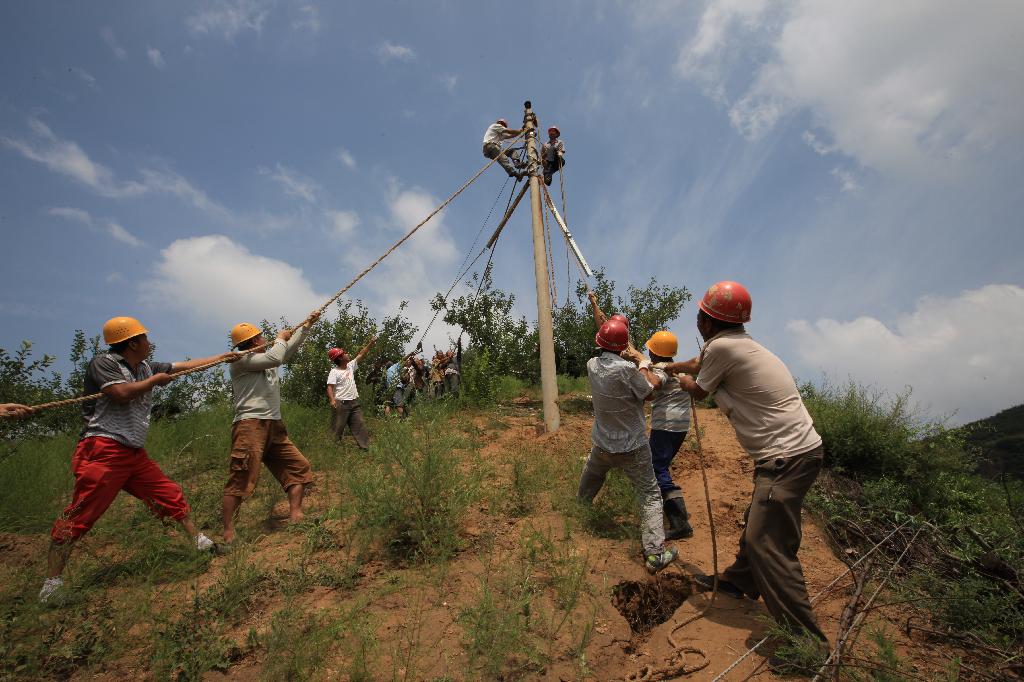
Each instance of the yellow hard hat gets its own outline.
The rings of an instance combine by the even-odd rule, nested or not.
[[[142,334],[146,334],[147,330],[137,319],[130,317],[115,317],[108,320],[102,327],[104,342],[109,345],[116,344]]]
[[[650,339],[644,344],[648,349],[656,355],[667,358],[674,357],[678,350],[678,342],[677,338],[672,332],[662,330],[654,333]]]
[[[235,325],[231,331],[231,338],[232,346],[235,347],[261,334],[261,330],[254,325],[244,322]]]

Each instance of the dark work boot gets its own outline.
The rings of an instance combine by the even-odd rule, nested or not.
[[[666,499],[663,504],[664,512],[668,521],[668,527],[665,534],[666,539],[672,540],[689,538],[693,536],[694,532],[692,527],[688,521],[688,513],[685,506],[684,500],[680,497]]]

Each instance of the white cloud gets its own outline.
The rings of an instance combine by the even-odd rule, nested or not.
[[[293,29],[301,31],[307,31],[311,33],[316,33],[321,30],[322,26],[319,14],[319,8],[311,4],[303,5],[298,8],[298,15],[291,25]]]
[[[352,154],[346,148],[339,148],[336,153],[336,156],[341,163],[350,169],[355,169],[357,164]]]
[[[118,180],[110,169],[92,160],[77,143],[57,137],[45,123],[36,118],[31,118],[28,123],[36,138],[30,140],[0,136],[0,143],[16,151],[27,159],[40,163],[55,172],[69,177],[87,186],[100,195],[109,198],[121,198],[134,197],[146,194],[168,194],[176,196],[199,209],[220,218],[229,218],[229,212],[182,176],[167,169],[144,168],[140,172],[141,180]]]
[[[790,321],[787,327],[803,364],[838,377],[850,376],[861,382],[875,385],[895,394],[911,385],[915,399],[935,417],[955,414],[954,423],[962,423],[984,417],[1021,402],[1021,387],[1024,383],[1024,345],[1019,341],[1024,335],[1024,289],[1014,285],[989,285],[951,298],[927,297],[918,301],[915,310],[904,314],[889,325],[869,316],[846,322],[829,319]]]
[[[994,150],[999,139],[1014,139],[1024,133],[1024,120],[1018,114],[1024,106],[1024,82],[1016,75],[1024,58],[1024,43],[1017,35],[1024,19],[1024,4],[994,1],[975,3],[968,8],[955,0],[913,0],[897,3],[880,0],[829,4],[813,0],[714,0],[707,5],[695,36],[680,50],[676,72],[703,84],[709,95],[729,106],[729,117],[738,131],[754,139],[768,132],[783,116],[806,110],[827,139],[822,148],[834,147],[865,166],[892,173],[929,174],[947,166],[949,161],[977,157]],[[752,81],[745,76],[755,61]]]
[[[246,247],[220,234],[176,240],[161,252],[161,257],[155,268],[155,276],[142,285],[143,297],[149,303],[172,309],[193,320],[199,320],[226,333],[231,326],[241,321],[257,323],[263,319],[274,320],[284,315],[290,322],[298,322],[327,299],[327,295],[316,294],[301,270],[283,261],[254,254]]]
[[[439,80],[446,91],[450,93],[454,91],[457,85],[459,79],[459,75],[449,74],[440,76]]]
[[[357,213],[353,211],[337,210],[329,210],[325,212],[330,222],[330,230],[332,235],[338,238],[347,238],[351,236],[354,229],[360,224],[360,219]]]
[[[274,170],[264,167],[259,168],[260,173],[268,176],[280,185],[287,195],[311,203],[315,202],[320,189],[318,184],[310,178],[306,177],[295,171],[277,163]]]
[[[145,244],[118,223],[111,221],[107,225],[107,233],[116,240],[133,247],[139,247]]]
[[[840,167],[836,167],[831,170],[831,175],[836,178],[840,185],[841,191],[845,193],[854,193],[863,188],[854,174],[850,171]]]
[[[100,31],[100,35],[104,41],[112,51],[117,59],[124,60],[127,56],[127,52],[117,41],[113,29],[109,27],[103,27]]]
[[[74,67],[73,70],[80,79],[90,87],[95,89],[97,86],[97,79],[91,74],[85,70],[79,67]]]
[[[152,65],[161,70],[165,65],[165,60],[162,52],[158,49],[150,46],[151,47],[147,47],[147,56]]]
[[[267,3],[260,0],[208,0],[200,10],[186,19],[186,26],[193,35],[220,34],[225,40],[232,41],[243,31],[251,31],[260,36],[269,11]]]
[[[55,207],[48,209],[47,213],[52,216],[59,217],[67,220],[79,222],[86,225],[92,225],[92,217],[87,211],[80,209],[68,207]]]
[[[412,61],[416,59],[416,52],[410,47],[392,43],[389,41],[385,41],[374,50],[381,62],[386,62],[394,60],[403,61]]]

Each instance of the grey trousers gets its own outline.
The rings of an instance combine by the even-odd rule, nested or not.
[[[774,458],[755,466],[754,489],[746,517],[747,522],[739,543],[739,551],[733,564],[723,572],[723,577],[751,596],[761,595],[771,615],[778,623],[806,631],[822,640],[827,640],[817,623],[810,605],[805,581],[797,554],[802,539],[801,520],[802,501],[822,468],[823,450],[821,446],[809,452],[788,458]]]
[[[346,427],[350,428],[352,434],[358,446],[362,449],[368,449],[369,437],[364,421],[361,407],[357,398],[353,400],[337,400],[332,415],[331,428],[337,440],[342,440]]]
[[[662,498],[654,475],[651,451],[649,445],[646,441],[642,446],[632,451],[620,453],[609,453],[596,446],[593,446],[581,476],[578,493],[579,499],[590,503],[604,484],[608,471],[613,468],[620,469],[633,484],[640,520],[641,539],[645,555],[664,552],[664,536]]]
[[[444,378],[445,392],[456,397],[459,395],[460,379],[460,375],[457,373],[447,373]]]
[[[510,177],[516,176],[519,171],[514,161],[506,155],[498,156],[501,150],[501,146],[494,143],[490,143],[483,146],[483,153],[486,158],[493,159],[497,158],[497,162],[502,166]]]

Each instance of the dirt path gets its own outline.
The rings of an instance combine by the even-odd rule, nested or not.
[[[486,489],[470,511],[461,532],[465,546],[451,561],[431,566],[398,566],[377,554],[355,557],[340,520],[322,522],[339,540],[338,547],[308,554],[302,533],[270,528],[246,546],[246,561],[277,577],[276,571],[304,566],[340,571],[355,564],[359,570],[348,585],[303,587],[292,592],[260,583],[245,614],[227,634],[241,653],[225,673],[207,673],[204,679],[257,679],[266,673],[267,651],[245,644],[255,633],[264,638],[277,614],[288,610],[310,619],[354,612],[366,617],[374,639],[371,680],[535,679],[550,680],[623,680],[646,665],[660,667],[673,652],[667,636],[672,629],[705,606],[708,594],[693,592],[690,574],[712,572],[711,540],[697,455],[686,444],[673,465],[673,477],[683,488],[695,533],[694,538],[676,543],[681,561],[655,580],[644,572],[636,539],[620,536],[602,537],[583,529],[566,505],[572,502],[580,463],[589,450],[591,418],[588,401],[579,396],[563,399],[562,429],[555,434],[538,434],[539,406],[525,400],[476,418],[479,448],[465,455],[464,466],[484,468]],[[737,443],[731,426],[717,410],[699,411],[718,537],[719,571],[731,563],[740,535],[743,514],[752,489],[752,463]],[[710,664],[684,679],[711,680],[764,635],[769,617],[762,603],[720,595],[707,615],[674,635],[677,643],[702,648]],[[805,514],[801,557],[810,594],[815,594],[846,568],[833,554],[813,520]],[[77,671],[75,679],[114,679],[149,677],[150,638],[144,623],[138,626],[138,646],[119,660],[106,662],[100,670]],[[196,587],[201,592],[223,580],[233,558],[219,557],[193,581],[164,584],[157,589],[170,604]],[[46,539],[10,535],[0,545],[5,564],[12,568],[38,562]],[[351,679],[352,632],[347,630],[312,679]],[[532,467],[545,492],[527,496],[528,511],[510,512],[516,459]],[[664,621],[643,634],[635,632],[615,604],[661,605]],[[850,583],[846,580],[814,608],[823,629],[833,637]],[[339,502],[339,481],[324,479],[320,491],[309,498],[309,515],[315,517]],[[557,610],[573,566],[582,567],[586,598],[573,602],[566,615]],[[500,619],[525,608],[531,640],[499,641],[515,629]],[[483,672],[469,642],[481,633],[497,639],[478,644],[486,656],[493,648],[499,671]],[[755,653],[726,679],[741,681],[761,666],[763,658]],[[468,622],[481,613],[495,621],[474,635]],[[525,602],[513,600],[520,588],[532,596]],[[757,679],[773,678],[764,666]]]

